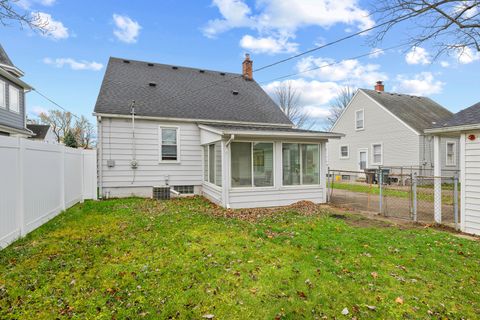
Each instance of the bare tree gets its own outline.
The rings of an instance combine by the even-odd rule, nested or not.
[[[288,118],[293,122],[296,127],[301,128],[309,129],[316,125],[316,121],[314,120],[309,112],[305,111],[303,107],[300,103],[301,97],[301,93],[296,89],[298,88],[293,87],[291,82],[285,82],[282,86],[276,87],[274,93],[274,97],[277,102],[279,106]]]
[[[480,0],[376,0],[374,7],[373,14],[377,19],[377,23],[381,26],[375,34],[370,38],[372,45],[379,44],[389,33],[398,36],[398,30],[392,30],[402,23],[402,33],[407,33],[407,38],[405,42],[413,48],[428,43],[436,50],[434,54],[435,58],[444,53],[467,54],[471,50],[480,51]]]
[[[66,133],[71,130],[72,117],[72,113],[59,110],[51,110],[47,113],[41,113],[39,116],[41,122],[45,124],[49,124],[52,128],[53,131],[56,136],[58,142],[62,142],[63,139]]]
[[[45,33],[49,32],[49,21],[43,19],[41,15],[23,10],[18,6],[19,0],[0,0],[0,25],[8,26],[12,23],[18,23],[22,29],[25,27]]]
[[[94,128],[92,124],[86,117],[82,115],[79,119],[78,118],[73,129],[73,133],[75,136],[79,146],[86,149],[90,148],[91,146],[92,141],[94,132]]]
[[[330,114],[327,119],[329,131],[334,125],[352,99],[355,94],[356,90],[349,86],[347,86],[340,89],[336,97],[330,105],[330,110],[329,108]]]

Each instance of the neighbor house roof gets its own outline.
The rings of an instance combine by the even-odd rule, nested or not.
[[[0,45],[0,64],[6,65],[11,67],[15,67],[13,63],[3,48],[1,44]]]
[[[43,140],[46,136],[50,127],[49,125],[35,124],[27,124],[27,128],[35,134],[32,138],[37,139],[41,139]]]
[[[433,126],[434,128],[445,127],[450,127],[467,125],[474,124],[480,124],[480,102],[479,102],[455,114],[450,118],[444,121],[440,122]]]
[[[453,114],[448,110],[429,98],[425,97],[379,91],[364,89],[360,89],[366,94],[409,126],[421,134],[426,129],[432,127],[433,123],[437,123],[445,119],[450,118]]]
[[[95,114],[102,114],[131,115],[131,102],[135,100],[135,114],[139,116],[153,117],[225,121],[291,125],[290,121],[280,109],[255,81],[245,80],[241,74],[229,73],[138,61],[115,58],[110,58],[95,107]]]

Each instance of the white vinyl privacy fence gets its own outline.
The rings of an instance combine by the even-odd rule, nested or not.
[[[86,199],[97,199],[96,151],[92,150],[73,149],[61,145],[38,142],[20,138],[0,136],[0,248],[6,247],[9,243],[33,230],[71,206]]]

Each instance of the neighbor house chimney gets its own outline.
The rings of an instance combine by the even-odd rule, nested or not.
[[[253,62],[254,61],[250,60],[250,56],[247,52],[247,54],[245,54],[245,59],[242,64],[242,73],[245,80],[253,80]]]
[[[383,81],[377,81],[375,87],[374,86],[375,91],[382,92],[384,91],[384,86],[382,82]]]

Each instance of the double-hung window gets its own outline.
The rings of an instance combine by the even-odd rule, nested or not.
[[[273,143],[267,142],[233,142],[231,145],[231,181],[232,187],[266,187],[273,186],[274,166]]]
[[[341,145],[340,148],[340,158],[343,159],[348,159],[349,157],[349,146],[347,145]]]
[[[18,113],[20,112],[20,90],[10,85],[9,88],[9,107],[10,111]]]
[[[448,141],[446,144],[446,165],[451,166],[457,165],[456,164],[456,143],[452,141]]]
[[[360,110],[356,110],[355,115],[355,126],[356,130],[363,130],[364,128],[364,110],[362,109]]]
[[[377,165],[382,165],[383,163],[383,147],[381,143],[377,143],[372,145],[372,155],[373,159],[372,160],[372,164]]]
[[[4,81],[0,80],[0,108],[6,108],[6,83]]]
[[[315,185],[320,183],[320,149],[318,144],[308,144],[284,143],[282,146],[282,161],[283,181],[283,185],[287,186],[294,185]]]
[[[178,145],[179,129],[176,127],[166,127],[160,126],[160,162],[179,162],[179,154]]]

